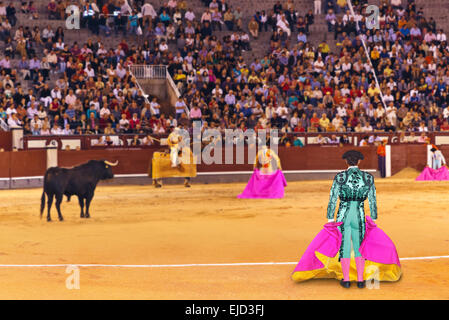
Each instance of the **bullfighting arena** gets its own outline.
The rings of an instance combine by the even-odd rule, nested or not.
[[[38,219],[41,189],[0,190],[0,261],[0,299],[449,299],[449,221],[447,202],[449,198],[449,182],[414,182],[417,172],[406,169],[395,176],[384,180],[376,179],[379,214],[378,224],[396,244],[401,261],[403,274],[401,280],[395,283],[380,282],[380,289],[358,289],[354,286],[348,290],[341,288],[337,280],[314,280],[295,284],[290,277],[296,263],[309,243],[327,221],[325,214],[331,181],[313,181],[289,182],[284,200],[244,200],[235,198],[244,188],[245,183],[225,184],[195,184],[189,189],[179,185],[166,185],[159,190],[151,186],[117,186],[99,185],[91,206],[91,219],[80,219],[77,199],[61,204],[65,222],[59,222],[54,207],[52,211],[53,223]],[[68,275],[66,265],[79,265],[79,289],[67,289],[66,282]]]

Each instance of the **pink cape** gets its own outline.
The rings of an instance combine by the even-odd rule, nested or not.
[[[449,180],[449,170],[444,166],[443,166],[436,170],[429,167],[425,167],[423,171],[421,173],[416,179],[416,181],[422,181],[443,180]]]
[[[247,198],[252,199],[263,198],[267,199],[282,198],[284,197],[284,187],[287,185],[285,177],[282,171],[278,170],[272,174],[264,175],[260,173],[259,169],[255,169],[243,192],[236,197],[241,198]]]
[[[323,263],[316,257],[315,251],[332,258],[336,256],[340,248],[342,236],[341,232],[337,227],[343,223],[332,222],[324,225],[324,227],[313,240],[308,247],[295,268],[294,272],[309,271],[324,268]],[[372,220],[369,216],[366,216],[366,231],[364,239],[360,247],[360,253],[365,259],[374,262],[384,264],[395,264],[400,266],[399,258],[394,244],[391,240]]]

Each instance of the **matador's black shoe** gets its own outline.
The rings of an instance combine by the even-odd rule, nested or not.
[[[343,278],[340,282],[341,286],[345,288],[350,288],[351,282],[349,281],[344,281]]]
[[[366,285],[365,281],[357,281],[357,287],[360,288],[365,288],[366,286]]]

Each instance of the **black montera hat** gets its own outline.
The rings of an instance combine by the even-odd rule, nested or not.
[[[362,153],[356,150],[349,150],[343,154],[342,158],[346,160],[346,159],[363,160],[364,160],[364,157]]]

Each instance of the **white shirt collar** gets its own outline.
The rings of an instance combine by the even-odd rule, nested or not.
[[[354,168],[358,168],[358,166],[349,166],[348,169]]]

